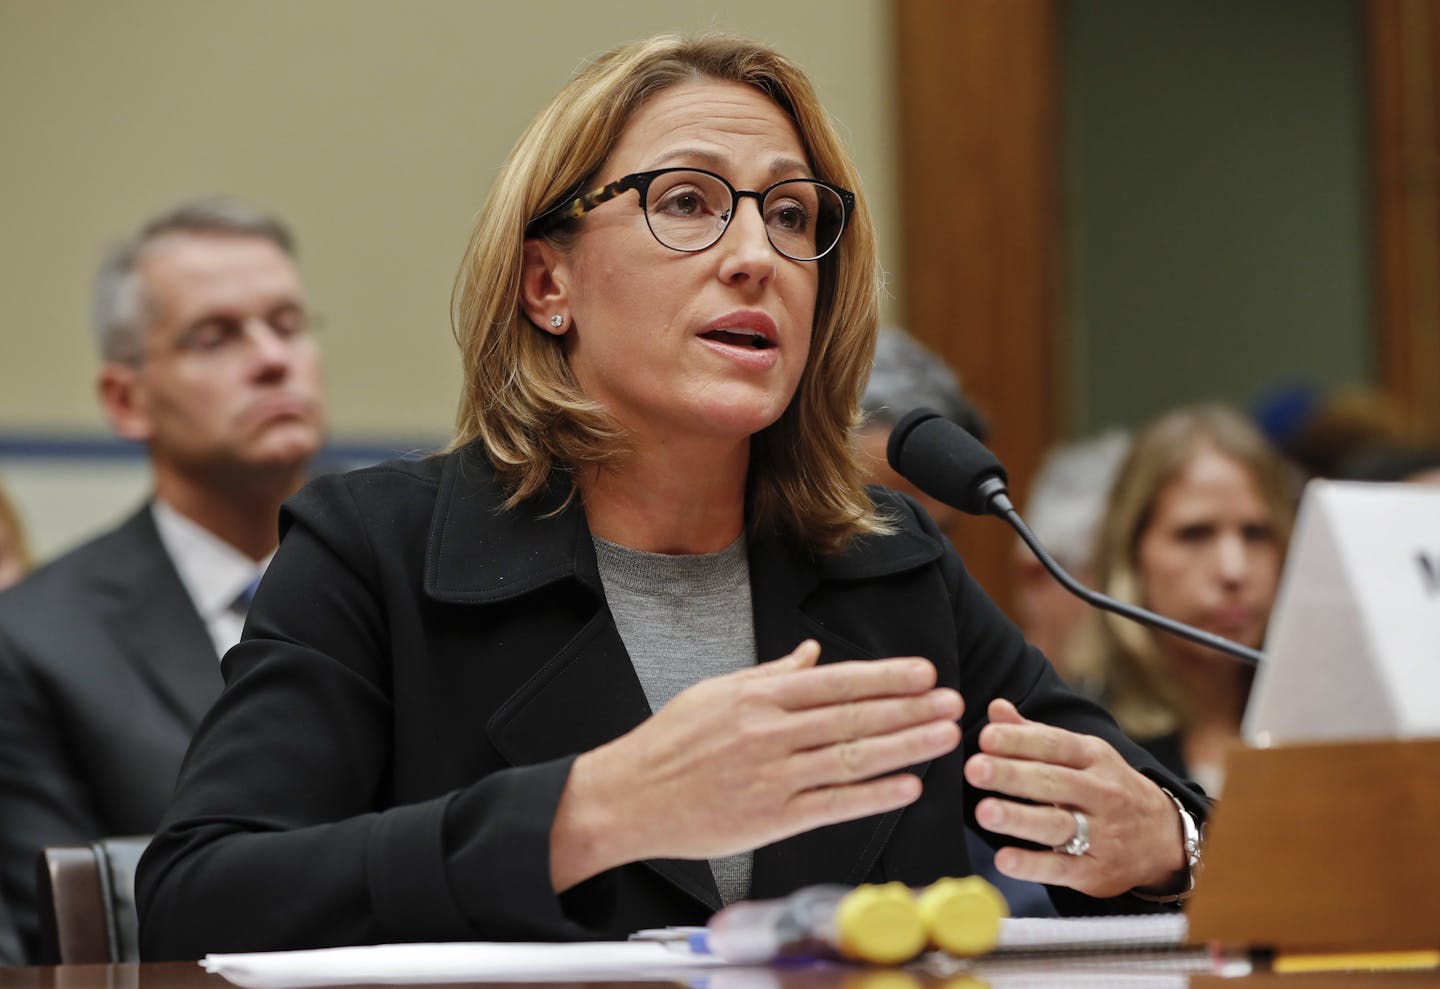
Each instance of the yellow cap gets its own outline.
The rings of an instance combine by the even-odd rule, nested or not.
[[[926,946],[927,934],[911,889],[900,883],[889,883],[882,885],[866,885],[858,887],[843,897],[836,912],[835,921],[839,949],[846,958],[878,964],[896,964],[908,961],[918,955]]]
[[[1008,906],[1004,898],[994,886],[978,876],[940,879],[922,892],[918,899],[918,909],[933,945],[952,955],[966,957],[983,954],[993,949],[998,941],[1001,919],[1008,916]]]
[[[991,984],[969,973],[952,976],[939,983],[933,989],[993,989]]]
[[[853,969],[842,972],[838,989],[925,989],[926,984],[915,974],[907,970],[898,968],[884,968],[882,969]]]

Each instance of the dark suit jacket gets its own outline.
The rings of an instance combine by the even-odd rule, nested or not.
[[[510,512],[482,456],[466,451],[416,464],[394,464],[315,481],[282,512],[283,540],[250,612],[245,638],[225,659],[226,690],[197,733],[166,821],[142,862],[137,887],[142,917],[142,954],[150,958],[196,957],[204,953],[413,940],[618,938],[641,926],[703,923],[720,904],[707,862],[651,861],[610,870],[558,898],[549,887],[549,826],[573,757],[633,728],[651,713],[606,604],[583,511],[559,486]],[[1032,717],[1106,736],[1133,763],[1182,792],[1098,707],[1072,694],[963,571],[958,557],[913,502],[877,492],[901,520],[897,535],[859,540],[844,555],[816,560],[776,537],[752,536],[749,550],[756,643],[761,660],[776,659],[809,635],[822,643],[822,660],[925,655],[967,699],[964,750],[973,752],[988,698],[1008,696]],[[925,796],[905,810],[819,829],[755,851],[752,897],[772,897],[812,883],[899,880],[913,884],[969,872],[963,828],[979,796],[964,785],[960,752],[922,766]],[[1059,902],[1081,912],[1145,909],[1134,897],[1101,902],[1070,894]]]
[[[1190,773],[1184,759],[1180,733],[1176,732],[1165,735],[1136,740],[1159,764],[1178,777],[1188,779]]]
[[[15,965],[23,965],[26,960],[22,952],[18,933],[12,920],[2,894],[0,894],[0,966]]]
[[[0,596],[0,896],[8,904],[29,956],[33,959],[37,934],[34,886],[37,853],[46,844],[82,843],[102,836],[150,833],[159,824],[190,736],[223,686],[214,647],[156,531],[148,505],[116,529],[54,561]]]

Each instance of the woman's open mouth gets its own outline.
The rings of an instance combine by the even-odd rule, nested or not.
[[[759,331],[746,329],[718,329],[701,334],[703,338],[732,346],[745,347],[758,350],[770,349],[776,346],[775,342]]]

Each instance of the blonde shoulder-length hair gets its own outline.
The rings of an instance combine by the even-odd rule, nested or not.
[[[1097,579],[1103,592],[1132,604],[1145,605],[1144,579],[1138,564],[1138,547],[1161,493],[1202,449],[1214,449],[1246,467],[1265,505],[1282,558],[1293,526],[1296,488],[1291,473],[1261,433],[1241,413],[1219,403],[1177,408],[1151,423],[1136,438],[1114,482],[1095,548]],[[1133,737],[1145,740],[1189,728],[1194,712],[1156,641],[1157,633],[1119,616],[1097,611],[1088,617],[1077,642],[1074,663],[1077,677],[1088,682],[1100,694],[1123,730]]]
[[[454,331],[462,353],[464,381],[452,451],[479,439],[508,493],[510,508],[545,488],[553,471],[619,463],[626,454],[626,437],[614,419],[580,390],[568,367],[561,338],[533,327],[519,305],[526,225],[594,180],[637,110],[660,91],[693,80],[717,80],[746,84],[763,92],[793,120],[816,177],[855,191],[859,175],[806,76],[794,63],[762,44],[720,34],[694,38],[660,36],[625,45],[590,62],[538,115],[512,149],[476,222],[451,300]],[[835,552],[860,533],[886,531],[867,495],[851,436],[876,343],[879,279],[873,223],[860,196],[838,246],[820,261],[818,296],[809,355],[795,396],[779,420],[752,438],[746,513],[751,531],[782,532],[816,552]],[[563,229],[547,236],[562,250],[572,234]]]
[[[20,565],[21,571],[28,571],[34,563],[29,550],[25,535],[25,531],[18,514],[5,492],[4,488],[0,485],[0,550],[8,540],[10,550]]]

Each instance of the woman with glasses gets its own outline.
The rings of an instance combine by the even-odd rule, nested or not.
[[[898,880],[914,884],[968,872],[963,826],[976,819],[998,844],[1001,870],[1054,885],[1061,908],[1083,912],[1143,909],[1137,894],[1178,894],[1189,878],[1183,833],[1205,809],[1088,703],[1072,695],[973,583],[928,517],[905,498],[863,486],[850,435],[875,343],[878,279],[873,229],[850,160],[803,74],[773,50],[734,38],[657,38],[623,47],[589,64],[521,136],[481,212],[457,282],[454,310],[466,375],[455,442],[444,456],[318,480],[286,508],[283,543],[252,606],[245,640],[226,657],[227,689],[193,742],[171,810],[142,865],[138,885],[147,957],[408,940],[617,938],[644,926],[702,923],[727,901],[780,895],[813,883]]]

